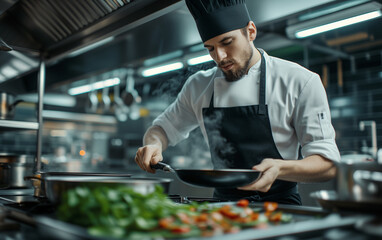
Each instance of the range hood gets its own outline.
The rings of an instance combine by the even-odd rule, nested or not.
[[[137,26],[172,11],[181,0],[68,0],[32,0],[20,0],[7,9],[0,17],[0,37],[10,46],[16,50],[30,54],[41,56],[48,61],[57,59],[84,47],[108,38]]]
[[[183,0],[60,0],[3,0],[10,3],[4,7],[0,6],[0,36],[14,51],[0,53],[0,87],[4,90],[11,90],[17,93],[30,93],[36,91],[35,80],[38,72],[34,71],[12,75],[10,70],[20,65],[18,60],[26,61],[20,54],[28,55],[28,64],[36,68],[41,54],[47,64],[45,87],[47,91],[66,92],[68,88],[75,87],[76,83],[118,69],[127,67],[138,69],[142,67],[147,59],[154,59],[181,50],[184,55],[191,52],[191,48],[202,46],[195,23]],[[295,0],[287,3],[283,0],[252,0],[247,2],[248,10],[258,29],[258,34],[255,44],[273,55],[300,63],[307,66],[335,60],[339,58],[348,59],[351,54],[362,54],[367,51],[379,51],[382,44],[382,35],[380,29],[382,18],[305,39],[290,39],[285,31],[289,27],[317,19],[325,19],[328,14],[345,10],[349,8],[377,1],[363,0]],[[160,81],[160,78],[147,79],[142,78],[138,84],[154,81]],[[37,53],[32,55],[26,53]]]
[[[9,51],[13,49],[9,46],[0,38],[0,51]]]

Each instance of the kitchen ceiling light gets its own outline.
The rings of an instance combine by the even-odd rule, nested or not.
[[[149,66],[156,65],[160,63],[167,62],[171,60],[182,56],[183,55],[183,51],[182,50],[178,50],[176,51],[175,51],[162,55],[152,58],[148,59],[143,62],[143,65],[147,67]]]
[[[120,79],[118,78],[113,78],[109,79],[97,82],[94,83],[81,86],[72,88],[68,90],[68,93],[73,96],[89,92],[93,90],[97,90],[116,85],[120,84]]]
[[[334,12],[330,14],[305,21],[296,23],[293,21],[288,21],[293,25],[289,25],[286,29],[287,36],[292,39],[299,38],[303,38],[315,35],[321,33],[344,27],[376,18],[380,17],[382,16],[381,7],[382,9],[382,4],[375,2],[367,2],[369,3],[362,4],[339,11]]]
[[[188,60],[187,59],[187,64],[190,65],[195,65],[211,61],[213,61],[213,60],[209,54],[206,54],[206,55],[195,57]]]
[[[164,73],[180,69],[184,66],[182,62],[177,62],[173,63],[157,67],[150,68],[142,71],[142,76],[144,77],[148,77]]]
[[[315,35],[321,33],[340,28],[354,24],[362,22],[376,18],[381,16],[382,14],[380,10],[379,10],[357,16],[345,19],[315,27],[308,29],[302,30],[295,33],[296,38],[303,38]]]

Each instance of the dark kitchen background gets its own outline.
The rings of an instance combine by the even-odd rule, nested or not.
[[[192,18],[182,0],[147,0],[47,1],[7,0],[0,2],[0,38],[14,50],[0,53],[0,88],[2,92],[10,92],[25,102],[16,105],[13,120],[36,122],[39,65],[41,60],[46,64],[41,160],[45,169],[64,171],[140,171],[134,162],[135,152],[142,142],[143,134],[154,118],[164,110],[176,96],[188,76],[200,69],[206,69],[215,65],[212,61],[191,66],[186,61],[193,57],[209,54],[204,49]],[[313,25],[349,12],[381,10],[381,1],[352,0],[348,1],[312,0],[289,1],[277,0],[268,1],[252,0],[247,2],[250,14],[259,31],[254,46],[264,49],[270,55],[297,62],[320,75],[327,92],[338,146],[342,154],[375,154],[382,141],[382,81],[382,17],[302,39],[295,38],[291,32],[300,25]],[[165,159],[175,167],[190,168],[207,168],[211,166],[209,153],[199,130],[195,130],[188,139],[175,147],[170,147],[164,154]],[[9,131],[3,125],[0,130],[0,151],[25,154],[36,154],[37,139],[35,130]],[[167,73],[146,77],[141,74],[148,68],[181,61],[184,67]],[[71,96],[71,89],[107,80],[114,79],[107,87]],[[127,92],[135,101],[125,109],[118,102]],[[310,191],[332,187],[332,182],[325,185],[307,184]]]

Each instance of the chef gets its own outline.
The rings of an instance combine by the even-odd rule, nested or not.
[[[174,102],[160,115],[153,121],[153,125],[146,131],[143,141],[144,145],[137,150],[135,162],[145,171],[155,173],[149,166],[163,160],[162,153],[169,145],[173,146],[187,138],[192,130],[199,126],[209,147],[214,168],[253,169],[263,172],[260,179],[247,186],[236,188],[215,188],[214,197],[226,200],[235,200],[246,198],[252,201],[274,201],[285,204],[301,204],[296,182],[316,182],[329,180],[335,176],[336,172],[333,161],[339,161],[339,152],[335,142],[335,132],[332,125],[326,93],[318,75],[295,63],[270,56],[263,50],[256,48],[254,42],[257,32],[255,24],[251,20],[244,0],[186,0],[187,6],[194,18],[200,35],[205,47],[217,65],[209,70],[197,72],[188,79]]]

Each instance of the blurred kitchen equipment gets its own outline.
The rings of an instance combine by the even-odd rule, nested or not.
[[[0,51],[10,51],[13,49],[8,45],[7,45],[0,37]]]
[[[127,186],[133,188],[137,192],[144,194],[150,193],[154,191],[157,186],[162,186],[165,193],[168,193],[170,183],[172,182],[172,179],[160,178],[115,178],[96,176],[81,177],[75,176],[48,176],[45,180],[45,186],[47,198],[54,204],[59,203],[63,193],[70,189],[80,186],[93,187],[106,186],[113,187],[122,185]]]
[[[27,176],[23,179],[27,180],[31,180],[33,182],[34,192],[34,196],[37,197],[46,197],[45,184],[46,178],[49,177],[80,177],[78,178],[85,177],[97,177],[104,178],[102,177],[111,178],[125,179],[131,177],[131,174],[115,173],[109,173],[87,172],[41,172],[41,173],[31,176]]]
[[[10,187],[11,173],[10,169],[10,165],[7,163],[0,163],[0,189],[5,189]]]
[[[169,172],[176,173],[179,178],[183,181],[189,184],[204,187],[227,188],[232,188],[237,187],[244,186],[256,181],[260,176],[262,172],[254,170],[248,169],[219,169],[215,170],[199,169],[178,169],[174,170],[171,166],[160,161],[158,164],[150,166],[154,169],[158,169]]]
[[[367,125],[368,127],[369,125],[371,132],[371,142],[372,146],[371,147],[367,147],[367,146],[365,143],[362,150],[364,152],[372,155],[375,160],[377,157],[377,150],[378,152],[377,145],[377,137],[376,122],[374,121],[360,121],[359,124],[359,128],[361,131],[365,131]]]
[[[9,169],[5,169],[6,168],[4,165],[2,170],[9,171],[10,176],[9,177],[9,182],[8,187],[11,188],[27,188],[32,186],[32,184],[31,183],[24,180],[24,177],[33,174],[34,160],[34,156],[28,155],[22,155],[6,153],[0,153],[0,163],[9,165]]]
[[[18,104],[24,101],[22,100],[15,100],[15,95],[5,92],[1,92],[0,95],[0,119],[12,119],[14,115],[14,109],[16,106]]]
[[[125,122],[126,121],[128,117],[129,109],[124,103],[120,96],[120,85],[118,84],[114,86],[114,100],[115,106],[114,110],[117,120],[121,122]]]

